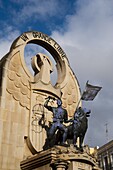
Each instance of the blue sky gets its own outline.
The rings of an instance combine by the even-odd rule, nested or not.
[[[91,84],[99,85],[103,87],[98,95],[93,102],[83,102],[84,106],[90,108],[92,111],[91,117],[89,119],[89,127],[88,131],[86,135],[85,142],[91,146],[101,145],[107,142],[106,133],[106,129],[105,124],[108,123],[108,134],[109,140],[113,139],[113,132],[112,134],[113,124],[112,122],[113,118],[113,81],[112,77],[113,71],[113,0],[21,0],[0,0],[0,59],[8,52],[10,47],[12,43],[20,34],[24,32],[33,30],[40,31],[50,36],[57,41],[67,54],[71,66],[77,77],[83,91],[85,84],[88,79]]]
[[[6,26],[12,26],[14,30],[15,29],[19,29],[21,32],[25,32],[25,30],[35,30],[35,29],[46,33],[47,34],[51,34],[52,30],[55,29],[53,30],[59,29],[64,26],[65,21],[65,17],[68,15],[73,15],[71,14],[75,13],[76,7],[75,9],[76,3],[76,1],[70,0],[72,1],[64,0],[47,0],[49,1],[41,0],[24,0],[20,1],[12,0],[5,1],[1,0],[0,3],[0,25],[1,25],[3,30],[4,30]]]

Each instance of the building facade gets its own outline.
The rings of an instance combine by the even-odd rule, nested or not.
[[[98,159],[100,168],[102,168],[104,170],[113,170],[113,140],[111,140],[111,141],[102,146],[98,149]]]

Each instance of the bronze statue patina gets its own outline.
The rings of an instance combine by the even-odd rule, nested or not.
[[[82,151],[82,146],[83,142],[88,126],[88,121],[87,117],[89,117],[91,112],[91,111],[85,108],[80,107],[76,109],[73,119],[68,120],[68,115],[66,109],[63,109],[62,106],[62,102],[59,98],[58,100],[57,98],[57,107],[53,107],[48,105],[50,99],[55,100],[56,100],[55,98],[49,96],[46,101],[44,105],[45,109],[46,108],[53,113],[53,122],[47,127],[44,122],[39,124],[44,128],[45,128],[46,132],[47,132],[47,136],[45,144],[43,148],[44,149],[50,148],[51,147],[55,145],[65,145],[66,147],[66,142],[65,144],[66,140],[68,144],[72,144],[67,140],[71,139],[74,146],[77,147],[76,142],[77,144],[77,139],[79,136],[79,147]],[[67,126],[66,126],[62,123],[69,123],[67,122],[71,122],[71,124]],[[41,120],[45,117],[42,117],[40,121],[41,123]]]
[[[74,114],[74,118],[69,120],[69,121],[73,123],[67,127],[68,131],[67,129],[67,139],[65,140],[69,139],[73,139],[73,143],[76,148],[77,139],[79,136],[79,148],[82,149],[82,146],[83,142],[88,126],[88,121],[87,117],[89,117],[91,112],[91,111],[85,108],[83,108],[79,107],[75,112]]]
[[[89,115],[91,112],[92,111],[85,109],[87,108],[83,108],[79,107],[75,113],[74,115],[74,119],[73,124],[74,132],[73,141],[74,145],[76,145],[77,137],[80,137],[80,143],[79,141],[80,148],[82,148],[82,144],[88,127],[88,121],[87,117],[91,116]]]
[[[45,150],[50,148],[54,146],[55,144],[55,138],[53,137],[52,136],[51,141],[49,136],[50,134],[49,133],[50,127],[51,129],[52,124],[53,123],[49,122],[49,125],[46,125],[45,117],[44,114],[43,114],[38,123],[39,123],[40,126],[45,129],[46,133],[46,137],[45,142],[43,148]]]
[[[48,138],[50,142],[51,140],[55,134],[56,131],[58,130],[62,132],[62,142],[61,140],[60,144],[65,145],[65,142],[67,138],[67,127],[62,123],[67,123],[68,121],[68,115],[66,109],[63,109],[62,106],[62,101],[59,99],[57,99],[57,107],[53,107],[48,105],[48,104],[50,100],[50,99],[54,99],[54,100],[56,99],[52,98],[49,96],[46,101],[44,105],[45,109],[46,108],[53,113],[53,122],[50,128],[49,129],[48,134]]]

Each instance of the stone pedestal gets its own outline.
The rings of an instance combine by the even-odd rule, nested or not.
[[[67,170],[69,165],[69,163],[70,162],[66,161],[61,160],[63,161],[58,161],[51,164],[50,166],[51,166],[53,170]]]
[[[85,152],[86,151],[81,152],[75,148],[73,147],[66,147],[60,146],[56,146],[52,148],[45,151],[42,151],[31,157],[25,160],[21,161],[21,162],[20,166],[22,170],[51,170],[52,167],[52,170],[88,170],[100,170],[97,163],[95,158],[90,155],[89,153]]]

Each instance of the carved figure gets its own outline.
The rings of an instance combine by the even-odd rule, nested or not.
[[[82,151],[82,146],[83,142],[88,126],[88,121],[87,117],[89,117],[91,112],[92,111],[85,109],[87,108],[83,108],[79,107],[76,111],[74,115],[74,118],[69,120],[68,121],[68,122],[72,122],[72,124],[68,126],[67,127],[67,139],[65,140],[72,139],[73,141],[73,143],[76,148],[77,146],[76,144],[78,136],[79,138],[79,147]],[[58,132],[58,135],[57,135],[59,138],[57,142],[57,144],[59,143],[61,138],[62,138],[62,136],[61,132]]]
[[[62,106],[62,101],[59,99],[57,99],[57,107],[52,107],[48,105],[48,103],[51,98],[50,96],[49,96],[46,101],[44,105],[44,107],[45,107],[50,111],[53,113],[53,121],[52,125],[49,130],[48,133],[48,138],[51,142],[51,140],[55,134],[56,131],[58,130],[62,132],[62,139],[61,143],[62,145],[64,144],[65,146],[65,142],[67,138],[67,128],[63,123],[63,122],[66,123],[68,122],[68,115],[66,109],[63,109]],[[53,98],[52,98],[52,99],[56,100]]]
[[[46,123],[45,118],[44,114],[43,114],[38,123],[39,123],[40,126],[45,129],[47,138],[45,139],[45,143],[43,147],[44,150],[48,149],[49,148],[50,148],[55,145],[55,138],[52,137],[50,141],[49,138],[49,131],[52,125],[51,121],[50,123],[49,121],[49,125],[46,125],[45,121]]]
[[[63,104],[62,105],[67,111],[69,116],[72,116],[75,108],[80,97],[80,89],[78,81],[76,76],[73,72],[70,66],[67,56],[63,50],[55,40],[48,36],[40,32],[34,31],[24,33],[17,38],[13,43],[8,54],[3,57],[0,61],[0,94],[3,94],[0,98],[0,114],[5,114],[7,109],[11,117],[10,122],[15,122],[19,124],[16,128],[16,131],[19,132],[20,130],[20,123],[22,129],[27,129],[21,133],[21,138],[23,142],[23,135],[28,136],[28,140],[27,144],[30,150],[30,152],[34,154],[42,150],[45,140],[47,136],[44,132],[44,129],[40,132],[41,127],[39,126],[38,121],[40,119],[35,119],[34,116],[35,113],[40,116],[43,112],[37,110],[33,111],[35,105],[43,105],[46,96],[50,94],[52,96],[56,96],[57,98],[61,98]],[[57,77],[56,83],[53,87],[50,77],[50,74],[53,70],[53,66],[51,61],[49,57],[44,54],[39,53],[34,56],[32,60],[32,67],[34,71],[34,76],[30,73],[28,65],[26,65],[24,55],[24,50],[27,44],[31,44],[30,43],[41,46],[47,50],[50,54],[55,63],[56,67]],[[50,121],[50,115],[46,114],[47,121]],[[4,125],[0,131],[4,133],[5,126]],[[2,146],[4,138],[0,141],[0,145]],[[11,131],[10,135],[15,137]],[[16,139],[14,145],[16,146]],[[1,120],[3,124],[4,120]],[[24,148],[24,142],[22,147]],[[19,158],[21,160],[21,154]],[[63,94],[61,97],[61,92]],[[14,116],[16,112],[16,117]],[[23,118],[20,120],[21,116]],[[13,128],[15,129],[15,125]]]
[[[44,55],[46,54],[38,53],[37,55],[32,58],[32,67],[35,72],[35,80],[36,82],[40,80],[41,81],[46,84],[50,83],[50,74],[53,70],[53,66],[51,61],[48,56]]]

